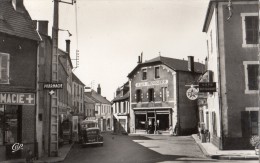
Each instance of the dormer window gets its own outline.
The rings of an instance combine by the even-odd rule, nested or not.
[[[146,69],[142,69],[142,80],[147,80],[147,69],[145,68]]]
[[[155,67],[155,79],[156,79],[160,78],[159,69],[159,67]]]

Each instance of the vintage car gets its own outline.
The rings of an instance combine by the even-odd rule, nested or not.
[[[91,128],[84,129],[82,130],[81,139],[81,143],[84,147],[84,145],[96,144],[102,146],[103,146],[103,136],[102,136],[99,128],[95,127]]]

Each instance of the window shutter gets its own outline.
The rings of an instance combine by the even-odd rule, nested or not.
[[[0,53],[0,59],[1,57],[0,62],[1,60],[0,67],[1,74],[0,78],[0,82],[1,84],[6,83],[8,83],[9,79],[8,68],[9,63],[8,65],[9,59],[8,60],[9,56],[7,55],[1,55]]]
[[[241,125],[242,133],[242,137],[250,137],[251,133],[250,135],[251,131],[250,120],[250,115],[248,111],[241,111]]]

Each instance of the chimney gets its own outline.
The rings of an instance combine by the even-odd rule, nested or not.
[[[38,21],[38,32],[41,34],[48,36],[48,21]]]
[[[120,93],[120,88],[117,88],[116,92],[116,96],[118,96]]]
[[[71,41],[70,40],[66,40],[66,51],[69,55],[70,53],[70,43]]]
[[[188,56],[188,69],[189,71],[194,72],[194,57],[192,56]]]
[[[140,56],[138,56],[138,62],[136,63],[140,64],[141,62]]]
[[[12,0],[12,4],[15,10],[15,11],[20,12],[22,12],[23,13],[24,11],[24,7],[23,0]]]
[[[98,84],[97,91],[98,94],[101,95],[101,89],[100,84]]]
[[[208,67],[208,58],[206,56],[205,61],[205,68],[207,71]]]

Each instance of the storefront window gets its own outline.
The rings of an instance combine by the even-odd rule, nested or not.
[[[135,118],[136,120],[136,129],[140,129],[145,130],[146,115],[147,114],[136,114]]]
[[[19,141],[17,139],[18,131],[18,122],[17,124],[18,118],[18,106],[12,105],[6,105],[6,107],[4,115],[5,123],[4,122],[5,138],[5,143],[8,144],[12,144]]]
[[[18,142],[19,142],[19,140],[20,134],[18,133],[21,126],[18,122],[19,121],[18,118],[19,113],[18,110],[18,106],[16,105],[0,105],[0,145],[12,144]]]

